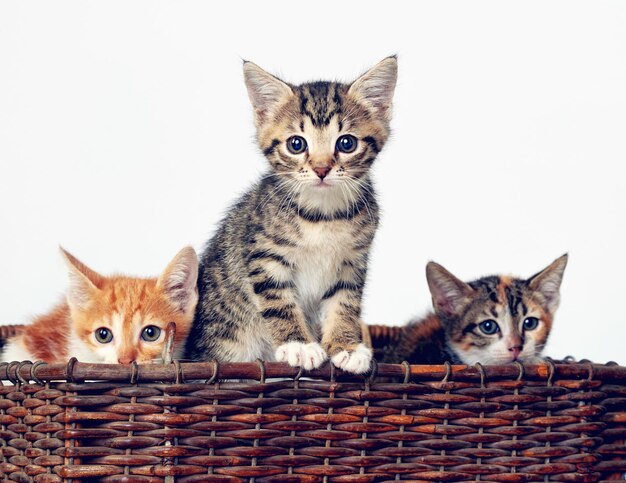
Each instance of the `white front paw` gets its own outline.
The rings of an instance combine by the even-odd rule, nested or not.
[[[311,343],[289,342],[278,347],[275,353],[276,360],[279,362],[286,362],[292,366],[300,366],[307,370],[311,370],[317,368],[327,359],[327,355],[323,348],[316,342]]]
[[[372,357],[372,350],[360,343],[354,351],[341,351],[331,358],[333,364],[344,371],[356,374],[361,374],[367,372],[370,368]]]

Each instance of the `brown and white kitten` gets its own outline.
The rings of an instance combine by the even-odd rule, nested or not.
[[[435,313],[409,323],[405,328],[401,339],[397,346],[387,352],[383,361],[398,363],[405,360],[414,364],[439,364],[447,360],[459,364],[501,364],[516,361],[532,363],[541,361],[541,354],[549,335],[560,297],[559,290],[568,258],[566,253],[542,271],[527,279],[514,278],[509,276],[487,276],[468,283],[462,282],[440,265],[433,262],[428,263],[426,271]]]
[[[158,361],[161,357],[165,341],[166,326],[172,321],[177,325],[174,343],[174,358],[178,358],[182,352],[184,341],[190,329],[198,297],[196,287],[198,264],[198,258],[192,247],[186,247],[177,254],[158,278],[139,278],[123,276],[102,276],[89,268],[65,250],[60,249],[68,266],[70,282],[65,301],[46,314],[37,318],[18,335],[7,342],[2,355],[4,361],[40,360],[50,363],[65,363],[73,356],[84,362],[109,363],[146,363]]]
[[[187,341],[185,355],[186,359],[232,361],[276,360],[310,369],[320,366],[329,357],[337,367],[353,373],[368,371],[373,354],[361,335],[361,301],[366,275],[369,251],[378,223],[378,209],[370,176],[370,168],[388,138],[392,99],[397,77],[397,59],[389,56],[350,84],[320,81],[296,85],[287,84],[251,62],[244,62],[244,77],[254,111],[258,143],[272,169],[232,207],[202,255],[198,284],[200,297],[192,331]]]

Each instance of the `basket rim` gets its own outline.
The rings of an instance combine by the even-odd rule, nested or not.
[[[626,383],[626,367],[610,362],[606,364],[595,364],[587,361],[577,362],[554,362],[550,360],[541,364],[529,364],[513,363],[502,365],[452,365],[448,363],[440,365],[374,364],[372,371],[363,375],[356,375],[344,372],[327,363],[318,369],[307,371],[284,363],[259,361],[255,362],[220,363],[214,362],[175,362],[168,364],[129,365],[84,363],[72,358],[65,364],[49,364],[41,362],[17,361],[0,363],[0,382],[18,383],[63,381],[72,382],[87,381],[184,383],[190,381],[204,381],[208,383],[224,379],[250,379],[262,382],[269,378],[281,378],[298,379],[302,377],[321,379],[333,382],[337,380],[343,381],[368,379],[373,381],[375,377],[395,378],[400,382],[439,381],[443,382],[464,381],[472,382],[481,381],[481,385],[494,380],[536,380],[545,381],[549,384],[556,379],[600,380],[604,382]]]

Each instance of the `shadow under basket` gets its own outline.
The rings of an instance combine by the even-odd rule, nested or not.
[[[72,360],[62,366],[27,362],[0,364],[0,430],[1,442],[0,474],[5,480],[42,482],[63,481],[152,481],[277,482],[479,481],[502,482],[556,481],[565,482],[623,481],[626,464],[626,366],[552,361],[541,365],[467,366],[380,364],[367,376],[353,376],[327,366],[305,373],[281,363],[180,363],[138,366],[87,364]],[[373,342],[378,351],[397,340],[401,329],[371,326]],[[2,329],[6,337],[20,328]]]

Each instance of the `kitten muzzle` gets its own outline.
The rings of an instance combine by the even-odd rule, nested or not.
[[[515,346],[517,347],[513,347],[509,348],[509,350],[512,354],[512,361],[517,361],[522,351],[522,347],[520,346]]]
[[[136,361],[137,359],[137,353],[133,351],[129,351],[127,352],[123,352],[119,354],[118,355],[118,363],[121,364],[130,364]]]
[[[518,333],[513,333],[508,340],[508,351],[511,352],[512,362],[518,360],[521,353],[523,349],[524,341],[522,335]]]
[[[323,166],[325,167],[314,167],[313,169],[314,171],[320,179],[322,182],[331,170],[333,168],[329,166]]]

